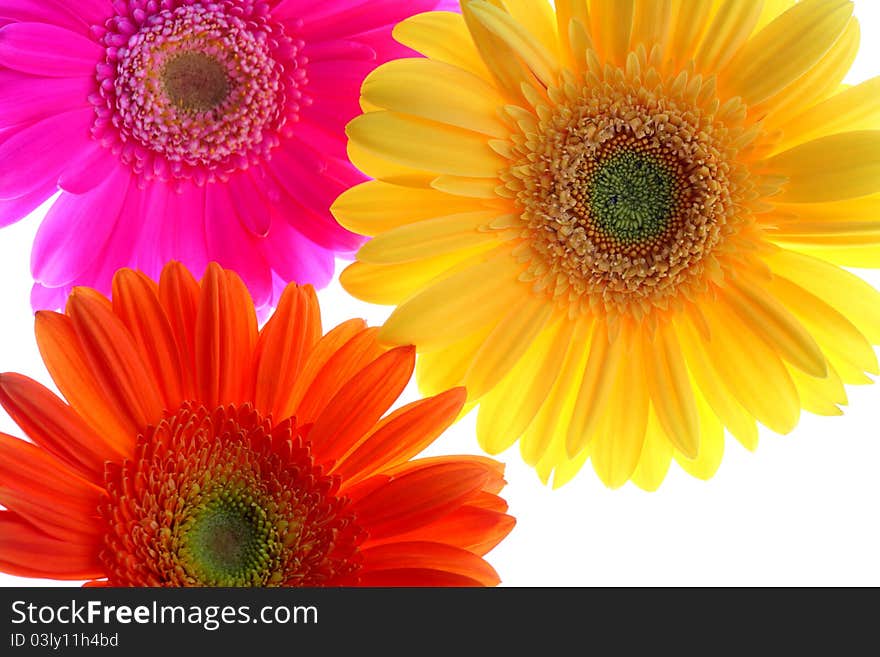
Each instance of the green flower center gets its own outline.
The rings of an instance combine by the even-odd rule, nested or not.
[[[676,178],[656,159],[647,154],[626,150],[615,153],[598,165],[591,182],[586,189],[587,200],[596,226],[620,242],[626,244],[638,243],[658,237],[666,231],[676,206]]]
[[[264,582],[274,566],[282,547],[277,527],[271,522],[266,511],[254,497],[243,491],[229,491],[225,490],[203,504],[181,527],[181,544],[180,555],[185,567],[200,581],[209,586],[252,586]]]

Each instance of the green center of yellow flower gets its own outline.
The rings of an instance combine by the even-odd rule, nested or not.
[[[229,94],[229,83],[227,73],[223,65],[216,59],[200,52],[184,52],[170,59],[165,65],[162,71],[162,80],[167,94],[172,103],[179,109],[188,112],[203,112],[216,108],[224,102]]]
[[[629,151],[619,151],[597,167],[590,185],[579,193],[584,194],[597,227],[619,241],[628,244],[641,242],[661,235],[667,228],[675,207],[676,187],[675,178],[655,159],[645,154]]]
[[[267,580],[283,546],[276,524],[271,522],[266,511],[253,496],[244,491],[228,491],[224,490],[205,504],[181,527],[181,543],[180,556],[185,568],[204,584],[212,586],[241,586],[254,585]]]

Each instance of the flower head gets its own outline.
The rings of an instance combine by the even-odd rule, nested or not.
[[[361,299],[397,306],[379,337],[390,344],[415,344],[421,353],[418,378],[424,392],[465,384],[471,401],[480,404],[477,430],[484,449],[497,454],[519,441],[524,459],[557,486],[571,479],[588,458],[604,483],[615,488],[630,480],[647,490],[659,487],[673,459],[694,476],[710,478],[722,459],[725,428],[749,449],[757,447],[757,422],[783,434],[796,427],[801,410],[836,415],[847,399],[843,384],[867,383],[879,368],[871,345],[880,343],[879,293],[838,265],[878,266],[879,148],[877,79],[844,90],[841,84],[858,48],[858,27],[847,0],[692,2],[586,0],[522,3],[464,0],[461,15],[434,11],[401,22],[394,36],[427,58],[390,61],[368,76],[362,90],[363,115],[349,123],[350,155],[374,179],[342,194],[333,210],[344,226],[373,237],[341,277],[346,288]]]
[[[59,579],[94,579],[94,584],[148,586],[494,585],[498,577],[482,557],[511,531],[514,522],[498,494],[504,484],[501,465],[484,457],[439,457],[411,460],[453,423],[466,398],[460,387],[386,412],[409,381],[415,361],[411,346],[384,350],[361,320],[351,320],[322,335],[319,307],[312,287],[287,286],[274,316],[258,331],[254,305],[239,277],[211,263],[200,285],[179,263],[166,266],[158,286],[142,273],[124,269],[114,276],[112,302],[89,288],[75,288],[64,314],[42,310],[36,317],[37,340],[48,369],[67,403],[33,380],[18,374],[0,374],[0,402],[33,442],[0,434],[0,569],[11,574]]]
[[[389,26],[412,13],[437,7],[438,0],[372,3],[365,0],[332,0],[320,3],[291,0],[97,0],[80,3],[28,3],[0,0],[0,226],[16,221],[61,190],[40,227],[32,253],[34,308],[60,308],[73,285],[89,285],[107,294],[114,271],[130,265],[156,278],[165,262],[175,258],[197,272],[214,260],[241,273],[259,308],[275,305],[287,281],[324,285],[332,278],[335,254],[351,254],[364,240],[337,225],[328,208],[339,193],[365,179],[346,158],[344,124],[357,114],[358,89],[365,75],[379,63],[409,52],[391,39]]]

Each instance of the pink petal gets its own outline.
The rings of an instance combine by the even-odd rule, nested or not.
[[[48,183],[47,184],[19,198],[7,201],[0,200],[0,228],[16,222],[25,217],[35,210],[54,194],[57,190],[56,184]]]
[[[370,31],[379,27],[393,25],[405,18],[415,14],[434,9],[438,5],[438,0],[393,0],[327,1],[319,3],[301,0],[286,0],[278,5],[272,13],[283,20],[294,19],[302,19],[304,23],[302,30],[305,41],[344,37]]]
[[[109,238],[122,208],[132,175],[129,170],[119,167],[105,182],[87,194],[81,195],[62,193],[50,209],[38,230],[35,239],[31,259],[31,270],[36,281],[48,287],[59,287],[75,281],[79,275],[89,267]]]
[[[236,212],[244,227],[257,237],[265,237],[269,232],[271,224],[271,204],[261,188],[260,183],[252,178],[255,172],[251,170],[246,170],[233,175],[229,181],[230,196],[235,206]]]
[[[13,23],[0,28],[0,65],[27,73],[56,77],[84,77],[94,74],[96,65],[102,57],[104,51],[96,42],[62,27],[41,23]]]
[[[157,256],[163,265],[170,260],[178,260],[196,275],[200,275],[206,268],[209,261],[206,236],[206,189],[193,183],[184,184],[178,193],[165,183],[152,182],[154,203],[159,207],[160,201],[164,201],[164,214],[154,215],[154,223],[158,225],[159,231],[157,246],[158,252]],[[145,235],[140,251],[149,248]]]
[[[92,141],[86,147],[74,163],[67,167],[59,177],[58,186],[62,189],[74,194],[82,194],[93,189],[104,181],[116,168],[123,166],[116,155],[96,141]]]
[[[179,197],[168,184],[163,182],[151,182],[146,185],[142,191],[144,213],[141,217],[142,225],[140,235],[133,262],[134,267],[153,279],[158,280],[164,266],[168,261],[176,259],[167,240],[163,240],[163,234],[173,232],[167,230],[168,218],[167,208],[171,198]],[[204,258],[199,264],[203,267]]]
[[[0,161],[3,165],[0,169],[0,199],[12,199],[23,196],[50,183],[56,183],[62,170],[90,144],[89,128],[94,117],[92,108],[82,108],[44,119],[17,132],[0,145]]]
[[[0,24],[7,22],[35,22],[48,23],[63,26],[78,32],[87,33],[89,24],[98,22],[102,23],[107,19],[106,12],[103,19],[88,21],[82,15],[77,13],[80,3],[77,1],[75,8],[65,5],[70,0],[1,0],[0,5]],[[100,0],[105,6],[105,10],[109,9],[108,4]]]
[[[263,253],[269,265],[283,281],[304,284],[309,283],[319,289],[325,287],[331,280],[334,272],[335,256],[334,252],[323,248],[311,241],[285,222],[279,221],[274,224],[270,235],[261,245]]]
[[[0,70],[0,125],[12,125],[37,121],[52,115],[88,106],[88,95],[94,90],[95,82],[93,77],[64,78],[54,78],[36,77],[9,70]]]
[[[226,185],[220,184],[213,184],[206,187],[206,200],[205,221],[209,258],[225,268],[233,270],[240,275],[250,291],[256,306],[266,305],[271,298],[272,290],[271,272],[260,252],[261,238],[257,238],[244,229],[238,216]]]
[[[32,287],[30,298],[31,304],[34,311],[43,310],[59,310],[64,307],[66,299],[73,286],[51,287],[47,287],[39,283],[35,283]]]

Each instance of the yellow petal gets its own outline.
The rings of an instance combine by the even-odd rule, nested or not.
[[[790,179],[777,199],[782,202],[801,203],[826,202],[866,196],[880,191],[880,131],[856,131],[832,135],[802,144],[768,159],[763,165],[769,173],[785,176]]]
[[[559,54],[559,37],[556,25],[556,19],[550,2],[536,2],[532,0],[502,0],[501,4],[516,22],[528,29],[529,33],[540,43],[542,47],[556,61]]]
[[[795,0],[765,0],[762,9],[761,15],[755,28],[755,31],[759,31],[796,3]]]
[[[383,305],[399,305],[443,275],[450,275],[456,271],[483,262],[485,251],[493,245],[487,243],[471,249],[444,254],[419,261],[388,265],[378,265],[356,262],[344,270],[340,276],[340,281],[344,289],[357,298],[372,303]]]
[[[584,368],[579,387],[576,379],[571,383],[577,393],[566,440],[566,450],[570,457],[575,456],[589,444],[596,431],[599,421],[607,411],[607,404],[620,361],[626,351],[627,346],[619,335],[615,338],[610,337],[605,321],[598,321],[595,326],[588,352],[589,356]]]
[[[528,295],[518,304],[510,309],[476,355],[465,378],[465,385],[471,398],[480,398],[494,387],[522,357],[536,338],[545,328],[553,310],[553,302],[542,295]]]
[[[860,32],[858,22],[855,18],[851,18],[843,34],[826,54],[808,71],[790,86],[761,104],[750,109],[750,113],[757,117],[764,116],[763,124],[768,132],[776,130],[787,131],[788,122],[809,107],[839,91],[841,84],[855,59],[859,48]]]
[[[493,211],[478,211],[428,219],[399,227],[380,234],[365,244],[357,254],[358,260],[371,264],[393,264],[434,257],[446,253],[499,244],[499,231],[492,231],[484,228],[498,215]]]
[[[568,457],[565,451],[565,441],[573,410],[577,391],[577,383],[583,371],[589,347],[590,335],[595,336],[592,320],[581,318],[578,322],[562,367],[548,396],[523,435],[520,444],[520,450],[525,462],[542,470],[548,477],[550,470],[567,461]]]
[[[695,59],[698,73],[702,73],[708,76],[715,73],[729,61],[750,36],[760,16],[763,0],[738,0],[734,2],[721,2],[703,38]]]
[[[700,443],[700,431],[699,420],[693,392],[674,327],[671,323],[659,325],[655,331],[652,343],[650,339],[644,346],[647,383],[650,392],[652,405],[667,436],[675,448],[690,458],[694,458],[699,453]]]
[[[591,0],[590,6],[592,26],[591,34],[597,49],[606,60],[622,67],[629,51],[629,46],[635,10],[635,0]]]
[[[605,426],[590,443],[591,460],[595,471],[606,486],[613,489],[619,488],[628,481],[639,463],[647,425],[649,400],[641,343],[643,338],[634,330],[625,330],[619,341],[631,343],[631,348],[620,364],[607,405]]]
[[[531,293],[528,286],[517,280],[522,268],[506,249],[488,259],[433,284],[397,308],[380,331],[379,340],[392,344],[414,344],[421,350],[441,347],[453,341],[456,336],[466,335],[502,318],[510,307]]]
[[[811,377],[796,369],[789,367],[789,371],[798,390],[802,406],[806,410],[817,415],[828,416],[838,416],[843,414],[839,406],[847,404],[847,397],[842,381],[829,363],[827,376],[822,378]]]
[[[578,47],[571,38],[572,21],[578,21],[581,31],[590,24],[587,0],[555,0],[557,27],[561,50],[567,66],[570,70],[575,70],[578,62],[583,54],[583,51],[576,53],[573,49]]]
[[[880,245],[876,244],[864,245],[821,245],[785,244],[780,241],[780,246],[788,246],[806,255],[825,260],[839,266],[846,267],[875,269],[880,267]]]
[[[426,12],[407,18],[394,27],[393,35],[396,40],[431,59],[453,65],[476,74],[487,80],[493,79],[476,48],[461,14],[449,12]]]
[[[781,151],[816,138],[840,132],[880,128],[880,75],[839,93],[812,107],[784,125],[784,137],[777,149]]]
[[[420,188],[429,187],[432,180],[436,177],[436,173],[402,165],[385,159],[349,140],[347,147],[348,156],[353,165],[372,178],[396,185]]]
[[[700,445],[698,455],[692,459],[687,458],[679,452],[675,452],[674,457],[680,466],[691,475],[703,480],[707,480],[713,477],[721,463],[724,451],[724,432],[722,423],[699,393],[695,393],[696,406],[699,414],[700,436]]]
[[[786,360],[803,371],[813,376],[822,377],[826,375],[825,359],[818,345],[810,334],[796,318],[777,300],[766,292],[763,286],[765,282],[750,278],[743,272],[742,277],[730,281],[725,300],[747,325]]]
[[[372,236],[405,225],[436,217],[446,216],[479,209],[478,204],[471,199],[450,195],[430,188],[399,186],[380,181],[370,181],[349,189],[339,196],[331,208],[334,217],[345,227],[359,234]]]
[[[480,445],[491,454],[498,454],[512,445],[524,432],[536,415],[550,392],[560,373],[565,357],[573,343],[572,338],[577,323],[566,318],[545,329],[529,348],[517,364],[493,390],[485,396],[481,402],[477,422],[477,434]]]
[[[489,147],[486,137],[476,133],[393,112],[383,111],[360,115],[348,124],[346,131],[351,141],[374,156],[408,167],[444,174],[478,177],[496,177],[507,161],[498,155]]]
[[[703,345],[712,360],[713,366],[728,389],[755,418],[770,429],[781,434],[789,433],[797,424],[800,413],[800,404],[796,389],[787,370],[778,355],[730,310],[719,304],[706,309],[705,315],[712,339]]]
[[[436,395],[455,387],[461,386],[465,375],[475,355],[495,325],[489,324],[468,335],[461,337],[442,348],[426,353],[419,354],[416,366],[416,375],[419,391],[425,397]],[[474,401],[470,399],[466,406],[468,410],[473,407]]]
[[[632,33],[630,39],[630,50],[636,50],[639,45],[643,45],[649,54],[654,45],[663,46],[668,36],[671,19],[672,0],[649,0],[638,3],[635,7]]]
[[[819,62],[841,36],[849,22],[853,10],[852,3],[847,0],[804,0],[786,11],[748,41],[725,70],[721,86],[731,95],[740,95],[748,105],[755,105],[778,93],[798,79]],[[737,5],[746,4],[745,0],[726,5]]]
[[[650,408],[644,442],[639,463],[632,476],[633,483],[643,490],[650,492],[656,491],[667,475],[674,451],[670,442],[667,438],[653,410]]]
[[[498,138],[506,138],[510,132],[498,117],[498,109],[507,102],[488,81],[474,74],[458,67],[424,58],[411,58],[391,61],[374,70],[363,83],[361,94],[366,101],[379,108],[416,116]]]
[[[512,53],[521,59],[545,86],[551,86],[557,83],[559,72],[558,61],[553,52],[549,50],[531,33],[529,28],[541,27],[532,25],[528,27],[519,22],[509,13],[483,0],[475,0],[469,3],[469,8],[473,16],[493,35],[506,44]],[[542,3],[549,10],[550,4]],[[540,10],[533,13],[540,15]]]
[[[713,6],[713,0],[673,0],[672,11],[672,25],[667,50],[667,54],[675,68],[679,68],[686,61],[691,60],[710,22],[709,20]]]
[[[713,411],[736,439],[747,449],[752,450],[756,449],[758,444],[758,432],[754,418],[733,395],[724,384],[719,373],[715,369],[706,349],[714,348],[711,343],[704,343],[690,321],[680,321],[675,324],[680,339],[680,343],[689,371],[702,395],[710,405]]]
[[[776,275],[794,283],[823,300],[849,320],[868,340],[871,344],[880,344],[880,293],[862,279],[836,266],[815,258],[784,249],[780,249],[764,257]]]
[[[497,187],[501,184],[499,180],[491,178],[471,178],[455,176],[440,176],[431,181],[431,187],[439,191],[453,195],[463,197],[489,200],[499,198],[496,192]]]

